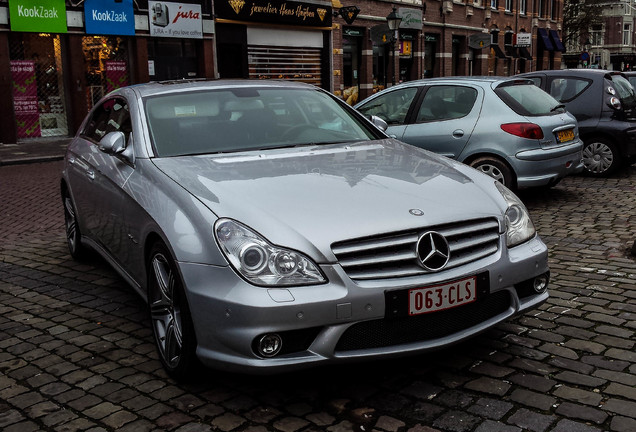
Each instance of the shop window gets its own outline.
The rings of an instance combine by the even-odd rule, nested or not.
[[[13,86],[13,97],[16,116],[17,132],[18,138],[28,138],[46,136],[64,136],[68,134],[68,129],[63,78],[61,45],[59,35],[27,33],[16,33],[10,33],[10,63]]]
[[[128,53],[126,40],[120,37],[92,36],[85,36],[82,41],[82,45],[86,64],[87,100],[89,108],[93,107],[101,98],[108,93],[121,87],[127,86],[129,82],[128,73]]]

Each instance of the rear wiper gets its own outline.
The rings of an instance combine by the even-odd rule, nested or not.
[[[559,104],[557,105],[550,110],[550,112],[553,112],[557,110],[563,108],[563,110],[566,106],[563,104]]]

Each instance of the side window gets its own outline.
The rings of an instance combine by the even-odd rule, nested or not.
[[[566,77],[564,78],[556,78],[551,81],[549,91],[550,95],[552,96],[560,102],[568,102],[574,99],[590,86],[591,81],[577,78]]]
[[[124,98],[113,98],[105,101],[95,109],[85,128],[82,132],[82,135],[95,142],[99,142],[106,134],[116,131],[120,131],[125,134],[127,143],[132,129],[132,125],[127,103]]]
[[[542,78],[540,77],[531,77],[529,78],[533,83],[534,85],[540,88],[542,88]]]
[[[474,88],[459,86],[432,86],[427,92],[424,97],[419,111],[417,117],[417,122],[437,121],[461,118],[469,114],[475,103],[477,96],[477,92]]]
[[[374,115],[380,117],[389,124],[404,124],[410,107],[418,90],[416,86],[392,91],[375,98],[357,109],[365,115]]]

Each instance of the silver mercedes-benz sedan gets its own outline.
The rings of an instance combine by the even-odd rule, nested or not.
[[[331,94],[310,85],[273,81],[157,82],[123,88],[106,96],[91,110],[67,150],[61,185],[70,255],[81,260],[88,247],[100,253],[147,302],[159,356],[168,373],[180,379],[192,373],[200,362],[210,367],[253,372],[284,371],[320,363],[377,358],[423,352],[456,343],[547,300],[549,275],[546,246],[540,239],[522,202],[501,183],[463,164],[389,138],[371,122]]]

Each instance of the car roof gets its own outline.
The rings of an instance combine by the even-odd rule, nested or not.
[[[257,80],[235,79],[201,80],[186,79],[182,80],[176,80],[152,82],[141,84],[136,84],[122,89],[129,89],[133,90],[141,97],[184,92],[196,90],[215,90],[245,88],[277,88],[300,89],[317,89],[317,87],[305,83],[280,80]]]
[[[545,70],[523,73],[516,76],[527,76],[539,74],[544,74],[553,76],[568,75],[594,77],[609,75],[618,75],[623,73],[619,71],[610,71],[602,69],[561,69],[557,70]]]
[[[489,76],[488,76],[454,76],[450,77],[442,77],[428,78],[405,82],[391,88],[405,87],[410,86],[419,86],[431,83],[453,83],[455,84],[460,83],[483,84],[489,85],[515,81],[520,81],[520,77]],[[522,79],[526,81],[526,78]]]

